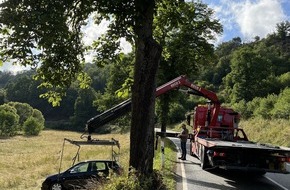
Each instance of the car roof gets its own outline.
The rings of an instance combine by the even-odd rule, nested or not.
[[[101,160],[85,160],[77,163],[93,162],[118,162],[114,160],[107,160],[103,159]]]

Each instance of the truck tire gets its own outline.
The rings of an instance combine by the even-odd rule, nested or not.
[[[207,168],[208,166],[208,158],[206,152],[207,151],[205,147],[202,145],[201,148],[201,156],[200,157],[201,167],[203,170]]]

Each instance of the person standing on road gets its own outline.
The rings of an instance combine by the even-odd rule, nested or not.
[[[188,129],[186,128],[186,124],[183,123],[182,126],[182,130],[178,136],[180,139],[181,143],[181,147],[182,153],[181,157],[179,157],[179,159],[184,160],[186,160],[186,144],[189,133]]]

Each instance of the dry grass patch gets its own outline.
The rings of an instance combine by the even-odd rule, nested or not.
[[[57,173],[59,169],[60,157],[64,138],[75,140],[80,140],[80,133],[64,131],[58,131],[48,130],[42,132],[39,136],[33,137],[18,136],[8,139],[0,139],[0,189],[17,190],[29,189],[31,190],[35,189],[39,190],[43,181],[48,175]],[[80,160],[97,159],[111,159],[111,147],[107,146],[82,146],[80,152]],[[101,140],[114,138],[120,142],[121,148],[120,163],[124,166],[128,165],[129,155],[129,134],[109,134],[105,135],[97,135],[93,136]],[[77,151],[77,147],[66,142],[64,153],[62,168],[63,171],[72,165],[72,159],[75,155]]]

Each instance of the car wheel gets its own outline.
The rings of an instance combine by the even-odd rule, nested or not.
[[[55,183],[51,186],[50,190],[62,190],[62,188],[61,184],[57,183]]]

